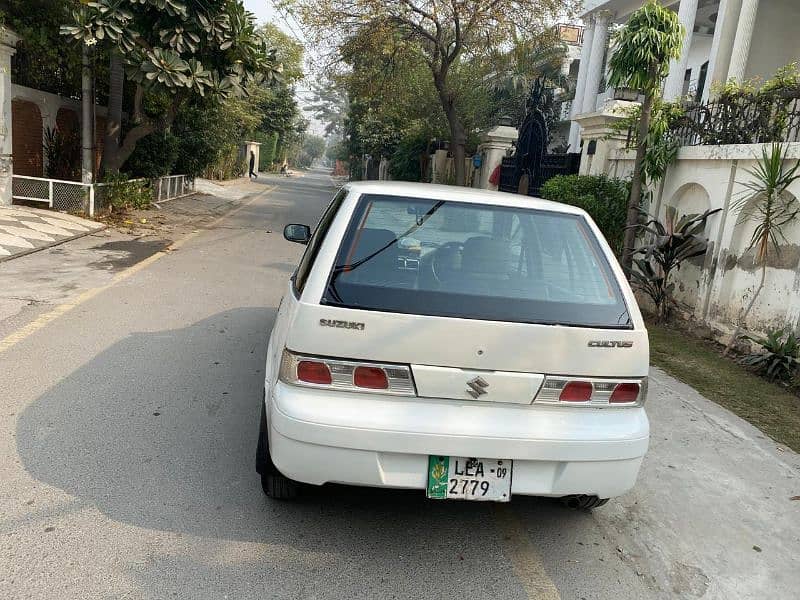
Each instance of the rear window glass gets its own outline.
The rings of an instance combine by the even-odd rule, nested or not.
[[[518,322],[618,328],[631,327],[629,315],[615,279],[592,231],[582,217],[547,211],[380,195],[362,195],[339,251],[322,301],[326,304],[362,309],[437,316]]]

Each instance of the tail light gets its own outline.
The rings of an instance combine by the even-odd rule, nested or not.
[[[545,380],[534,400],[534,404],[571,405],[599,407],[606,406],[640,406],[644,404],[647,392],[647,378],[635,379],[602,379],[584,378],[576,379],[548,376]]]
[[[593,387],[592,383],[585,381],[570,381],[562,388],[559,397],[559,401],[564,402],[585,402],[590,401],[593,393]]]
[[[406,365],[385,364],[305,356],[299,355],[284,349],[280,369],[280,380],[289,384],[346,391],[374,392],[402,396],[417,396],[410,368]]]
[[[307,360],[302,360],[297,363],[296,371],[298,380],[307,383],[323,385],[328,385],[332,383],[332,376],[329,367],[323,362]]]

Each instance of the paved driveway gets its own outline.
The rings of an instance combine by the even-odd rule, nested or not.
[[[25,315],[0,342],[0,598],[482,598],[501,599],[793,598],[800,587],[800,503],[789,498],[800,494],[800,460],[737,418],[661,372],[654,371],[648,408],[653,428],[652,448],[635,491],[591,513],[567,511],[551,500],[518,497],[509,505],[427,502],[420,493],[335,487],[313,490],[296,504],[264,499],[253,466],[266,340],[280,296],[303,248],[284,242],[279,232],[285,222],[314,222],[334,191],[330,179],[320,172],[300,178],[264,181],[263,194],[242,199],[227,217],[177,241],[171,249],[126,267],[90,290],[76,289],[69,299]],[[34,255],[0,265],[0,288],[18,285]]]

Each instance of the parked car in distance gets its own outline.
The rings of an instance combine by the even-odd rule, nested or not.
[[[287,225],[285,238],[308,246],[283,296],[269,342],[256,466],[268,497],[294,498],[299,483],[321,485],[326,483],[418,489],[433,499],[508,501],[514,494],[560,497],[572,507],[592,508],[632,489],[649,442],[649,423],[644,410],[649,362],[648,336],[634,296],[610,248],[589,216],[578,208],[523,196],[448,186],[391,182],[349,183],[337,193],[312,234],[308,225]]]

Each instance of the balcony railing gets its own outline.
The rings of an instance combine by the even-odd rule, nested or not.
[[[800,90],[784,91],[779,94],[750,94],[732,95],[704,103],[692,104],[686,107],[684,117],[678,120],[673,128],[674,137],[684,146],[769,143],[774,142],[800,142]]]

